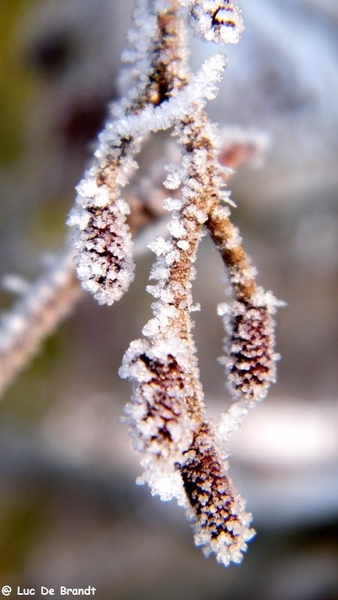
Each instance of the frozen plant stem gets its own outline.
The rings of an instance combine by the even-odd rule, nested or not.
[[[10,312],[2,316],[0,331],[0,397],[16,375],[38,351],[42,342],[67,316],[83,294],[75,274],[73,259],[74,251],[65,251],[54,261],[53,265],[49,264],[44,274],[33,284],[27,287],[21,295],[21,297]]]
[[[162,207],[171,213],[167,236],[158,235],[148,246],[157,256],[149,277],[154,282],[146,288],[156,298],[152,304],[153,316],[143,329],[143,337],[131,343],[124,356],[119,375],[132,383],[132,397],[125,410],[134,449],[141,453],[142,474],[138,483],[148,483],[152,492],[166,501],[174,497],[185,509],[195,533],[195,541],[207,555],[213,552],[220,563],[240,562],[252,534],[251,515],[245,511],[245,504],[228,473],[228,463],[220,447],[221,436],[226,440],[252,406],[264,398],[275,377],[274,328],[273,314],[278,302],[255,283],[256,274],[243,248],[239,231],[230,220],[229,193],[224,187],[228,172],[219,161],[220,146],[218,130],[207,118],[204,108],[207,101],[214,98],[226,63],[224,55],[217,53],[208,59],[196,74],[191,74],[187,60],[186,23],[190,24],[198,37],[217,43],[237,43],[243,29],[241,11],[235,2],[209,0],[135,0],[134,25],[128,36],[129,46],[121,58],[132,66],[125,67],[121,81],[121,99],[111,107],[111,115],[99,137],[92,163],[77,188],[76,205],[69,214],[68,223],[72,227],[77,275],[84,289],[90,292],[100,304],[112,304],[126,292],[134,276],[133,243],[131,233],[141,221],[134,205],[120,195],[137,168],[136,158],[150,133],[170,129],[180,149],[181,165],[167,165],[168,174],[164,185],[175,192],[172,198],[166,198]],[[232,292],[232,301],[218,306],[226,331],[224,362],[228,386],[234,400],[215,426],[207,421],[203,391],[200,380],[190,314],[195,309],[191,292],[197,248],[204,233],[210,235],[223,260]],[[39,342],[58,323],[80,295],[68,254],[47,278],[31,289],[4,322],[2,340],[4,357],[2,379],[5,384],[36,349]],[[153,218],[162,213],[160,207]]]
[[[214,54],[193,77],[187,63],[185,21],[189,21],[198,36],[210,41],[236,44],[243,29],[241,13],[236,3],[192,0],[136,0],[134,14],[134,28],[129,34],[130,47],[122,57],[133,64],[136,80],[126,72],[124,79],[130,81],[125,95],[112,110],[112,115],[100,137],[93,164],[78,187],[77,207],[71,213],[69,224],[75,226],[74,242],[77,249],[77,270],[85,288],[93,293],[99,302],[110,304],[119,298],[129,285],[133,273],[131,238],[125,218],[129,209],[120,196],[141,145],[150,132],[172,128],[181,150],[182,162],[180,166],[168,165],[167,188],[180,191],[180,197],[165,199],[164,206],[171,214],[168,237],[158,236],[149,246],[157,256],[149,277],[157,283],[146,288],[156,298],[152,305],[153,317],[143,328],[143,338],[132,342],[124,357],[119,374],[132,382],[132,397],[125,410],[135,450],[141,452],[144,471],[138,483],[148,482],[152,492],[165,500],[175,497],[184,506],[195,531],[195,541],[207,555],[214,553],[220,563],[240,562],[247,543],[254,533],[250,527],[251,515],[245,512],[245,504],[228,474],[228,465],[217,441],[218,434],[206,419],[204,397],[200,381],[190,315],[193,305],[191,291],[197,249],[204,231],[209,233],[223,259],[233,293],[233,304],[219,306],[219,313],[223,316],[227,335],[225,344],[227,379],[234,401],[223,415],[222,425],[225,438],[237,427],[249,408],[264,397],[275,376],[275,362],[272,314],[277,302],[256,285],[255,272],[243,249],[239,231],[230,221],[229,193],[223,190],[225,173],[218,160],[219,146],[217,129],[209,122],[204,110],[205,103],[216,95],[218,82],[225,66],[224,55]]]

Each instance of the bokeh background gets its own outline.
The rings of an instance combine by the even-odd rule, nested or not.
[[[96,587],[98,599],[195,600],[338,600],[338,324],[337,320],[338,264],[338,8],[335,0],[242,0],[246,29],[239,46],[227,49],[229,63],[218,97],[208,106],[209,115],[228,131],[262,136],[270,141],[262,160],[240,168],[229,183],[238,207],[233,212],[247,249],[259,271],[259,283],[288,304],[277,314],[277,347],[283,358],[278,365],[278,381],[265,401],[251,413],[231,442],[231,471],[253,515],[257,533],[241,566],[219,567],[211,556],[207,561],[193,543],[191,531],[181,510],[173,503],[164,504],[134,483],[141,470],[120,417],[131,389],[116,376],[124,352],[150,316],[150,297],[145,291],[153,256],[146,254],[138,260],[136,278],[129,293],[114,307],[98,307],[90,297],[84,299],[7,391],[0,405],[0,585]],[[116,97],[119,60],[131,14],[130,0],[0,0],[0,236],[0,277],[15,274],[33,282],[50,256],[57,254],[70,240],[64,222],[74,199],[74,189],[90,156],[96,132],[103,126],[108,101]],[[209,414],[214,418],[230,403],[218,358],[222,353],[223,330],[215,307],[225,299],[222,263],[206,237],[198,254],[194,298],[203,307],[195,315],[195,335]],[[141,175],[148,177],[168,140],[161,135],[152,137],[143,153]],[[214,48],[191,42],[191,64],[195,69]],[[0,297],[1,311],[8,312],[16,297],[4,287]]]

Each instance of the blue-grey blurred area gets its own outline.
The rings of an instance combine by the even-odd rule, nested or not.
[[[120,417],[131,389],[116,376],[124,352],[151,315],[151,298],[145,291],[153,258],[149,253],[138,260],[135,282],[126,296],[111,308],[100,307],[89,297],[83,300],[6,392],[0,407],[0,586],[97,588],[96,597],[105,600],[338,600],[338,308],[338,6],[335,0],[242,0],[246,29],[239,45],[226,50],[229,62],[217,99],[208,105],[208,113],[224,130],[246,132],[270,140],[261,162],[242,166],[229,182],[237,208],[232,211],[246,248],[259,272],[258,282],[288,304],[277,314],[278,381],[265,401],[251,413],[240,431],[232,436],[230,469],[252,513],[257,533],[242,564],[225,569],[194,547],[191,531],[180,508],[151,497],[148,489],[134,485],[141,470]],[[65,220],[74,198],[74,189],[91,155],[96,135],[104,123],[108,102],[117,98],[119,60],[132,10],[130,0],[1,0],[0,7],[0,234],[0,277],[15,274],[30,282],[43,270],[49,255],[58,253],[69,241]],[[209,414],[215,418],[230,402],[218,356],[222,355],[222,326],[215,307],[225,299],[222,263],[206,237],[198,254],[194,299],[201,304],[201,311],[193,314],[196,324],[194,331]],[[162,167],[160,158],[168,137],[159,133],[146,143],[137,177],[145,179]],[[192,42],[190,60],[194,70],[215,48]],[[4,288],[0,297],[1,310],[8,311],[16,297]]]

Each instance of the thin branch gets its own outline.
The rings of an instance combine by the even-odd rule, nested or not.
[[[44,339],[53,332],[72,310],[83,294],[76,276],[73,259],[74,251],[67,251],[57,258],[52,268],[50,265],[38,280],[28,287],[22,297],[9,312],[2,316],[0,331],[0,397],[15,378],[17,374],[39,350]]]

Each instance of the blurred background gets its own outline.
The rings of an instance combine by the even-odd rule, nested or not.
[[[193,600],[338,600],[338,323],[337,319],[338,265],[338,8],[335,0],[242,0],[246,29],[240,44],[227,50],[229,62],[218,97],[208,106],[209,115],[229,134],[257,136],[270,141],[263,157],[240,168],[228,185],[237,204],[232,216],[241,229],[245,247],[259,271],[258,282],[288,304],[277,314],[278,381],[265,401],[253,411],[231,441],[231,471],[253,514],[256,533],[241,566],[221,567],[194,547],[191,531],[180,508],[151,497],[148,489],[134,486],[140,468],[121,418],[131,388],[116,375],[124,352],[149,318],[151,298],[145,291],[153,256],[146,254],[138,260],[135,282],[126,296],[112,308],[100,307],[87,296],[5,393],[0,408],[0,585],[96,587],[99,599]],[[65,220],[74,198],[74,188],[87,164],[96,134],[104,122],[107,102],[115,98],[119,60],[131,14],[131,1],[97,0],[1,0],[0,9],[0,256],[0,277],[16,274],[32,282],[42,270],[47,257],[58,253],[69,241]],[[224,275],[219,257],[205,237],[198,256],[194,298],[203,308],[195,314],[195,336],[209,415],[214,418],[230,403],[218,357],[222,354],[223,329],[215,307],[224,300]],[[143,154],[140,177],[150,176],[167,140],[161,135],[152,137]],[[192,41],[191,62],[194,70],[214,48]],[[16,298],[3,288],[0,298],[1,311],[8,311]]]

